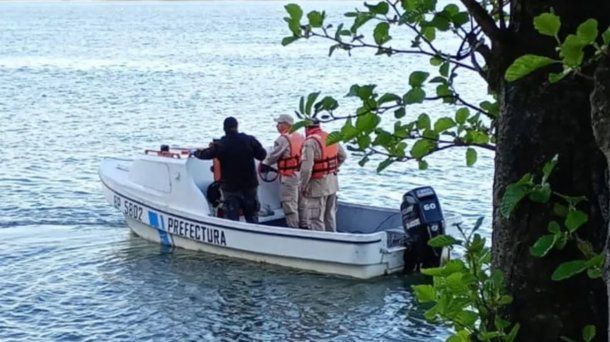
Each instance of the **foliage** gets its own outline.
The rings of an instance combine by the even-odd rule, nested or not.
[[[556,155],[544,165],[541,175],[535,176],[529,173],[525,175],[518,181],[507,187],[501,202],[501,212],[503,216],[508,218],[514,211],[520,202],[526,198],[533,202],[539,203],[548,206],[556,218],[548,223],[547,229],[548,233],[539,237],[529,251],[532,256],[541,258],[551,253],[553,249],[560,250],[564,249],[568,243],[574,243],[582,255],[582,259],[565,261],[557,266],[551,277],[555,281],[561,281],[575,276],[586,271],[588,277],[594,279],[601,279],[606,257],[603,252],[595,252],[591,242],[579,238],[577,231],[588,222],[588,213],[578,209],[578,205],[586,201],[586,197],[578,196],[568,196],[552,190],[549,179],[558,162],[558,156]],[[596,334],[595,326],[587,325],[583,330],[582,336],[584,341],[592,341]],[[563,337],[564,341],[574,341],[569,338]]]
[[[512,297],[506,293],[503,276],[500,271],[491,269],[491,253],[490,248],[486,246],[486,239],[476,233],[484,220],[480,217],[471,232],[466,232],[458,223],[457,227],[463,239],[457,240],[450,236],[442,235],[430,240],[429,245],[433,247],[458,247],[464,249],[464,260],[451,260],[442,267],[425,269],[421,272],[434,278],[432,285],[420,285],[414,286],[415,296],[420,303],[431,303],[431,307],[425,312],[425,318],[430,321],[451,324],[455,332],[446,341],[515,341],[519,328],[519,324],[511,324],[501,314],[502,308],[512,302]]]
[[[350,144],[350,149],[361,153],[360,165],[367,164],[371,155],[378,154],[386,157],[377,168],[378,172],[397,161],[416,160],[422,170],[428,167],[425,157],[435,152],[454,147],[466,147],[466,165],[473,166],[478,158],[475,148],[494,150],[496,119],[500,110],[494,98],[475,105],[463,98],[456,88],[455,80],[460,70],[482,75],[485,67],[479,65],[480,38],[482,34],[467,12],[452,3],[440,8],[435,0],[413,0],[391,1],[387,0],[372,4],[365,3],[364,7],[344,14],[352,21],[350,25],[340,24],[335,27],[327,23],[325,12],[311,11],[304,18],[302,9],[297,4],[289,4],[285,6],[288,15],[285,20],[292,35],[283,39],[282,44],[287,45],[301,39],[319,38],[331,41],[329,56],[338,50],[350,52],[356,49],[368,48],[373,49],[380,55],[414,54],[427,57],[431,66],[437,70],[435,76],[424,70],[415,70],[409,74],[407,90],[403,94],[378,91],[375,84],[353,84],[346,95],[360,102],[356,112],[346,115],[338,115],[339,102],[334,98],[327,95],[318,101],[319,93],[312,93],[301,98],[297,115],[304,120],[317,120],[323,122],[343,120],[344,124],[340,130],[333,133],[329,143],[345,142]],[[427,101],[438,101],[455,106],[455,115],[432,119],[427,113],[416,113],[416,105]],[[440,34],[451,34],[463,40],[456,53],[451,54],[443,51],[433,44]],[[393,41],[392,32],[398,29],[410,31],[414,35],[409,48],[397,48],[398,42]],[[366,36],[361,30],[368,24],[373,33]]]
[[[583,73],[583,69],[605,56],[609,55],[610,33],[610,26],[601,35],[598,30],[598,22],[594,19],[589,19],[579,25],[575,33],[567,35],[562,42],[559,36],[559,32],[561,27],[561,19],[553,13],[542,13],[534,19],[534,26],[539,33],[546,36],[552,37],[557,41],[557,46],[556,50],[558,55],[556,58],[527,54],[516,59],[510,67],[506,70],[505,77],[507,81],[516,81],[541,68],[554,64],[560,64],[563,68],[562,72],[558,73],[550,73],[548,77],[551,83],[557,82],[572,73],[589,78]],[[585,60],[585,54],[589,51],[593,52],[591,57]]]
[[[547,228],[548,233],[540,237],[529,250],[534,257],[543,257],[554,249],[561,250],[570,242],[574,242],[583,255],[583,259],[567,261],[558,265],[551,278],[556,281],[567,279],[585,271],[590,278],[601,278],[603,265],[605,260],[603,252],[594,252],[590,242],[579,238],[578,230],[588,222],[588,214],[578,208],[579,204],[585,202],[586,198],[579,196],[568,196],[552,190],[548,180],[557,164],[558,158],[557,154],[553,159],[547,162],[544,166],[538,181],[529,173],[523,176],[519,181],[508,186],[501,201],[501,214],[508,218],[521,200],[527,198],[533,202],[547,205],[553,212],[556,219],[549,222]]]
[[[589,216],[577,206],[587,200],[581,196],[568,196],[552,190],[548,179],[557,165],[558,155],[546,163],[538,180],[530,173],[526,174],[518,181],[507,187],[500,205],[500,210],[503,216],[508,218],[520,202],[527,197],[530,201],[547,205],[553,212],[555,219],[549,222],[547,228],[548,234],[542,235],[529,250],[534,257],[543,257],[554,249],[561,250],[570,242],[574,242],[583,255],[583,259],[566,261],[557,266],[551,278],[556,281],[567,279],[586,271],[589,278],[601,278],[603,265],[605,260],[603,252],[594,252],[590,242],[579,238],[577,230],[588,222]]]

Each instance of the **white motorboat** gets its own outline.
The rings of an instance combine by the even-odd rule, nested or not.
[[[258,224],[221,218],[212,198],[214,179],[213,162],[190,157],[189,149],[162,149],[162,151],[148,151],[134,160],[109,158],[102,161],[99,172],[106,200],[124,214],[127,224],[135,234],[150,241],[183,248],[322,273],[366,279],[407,269],[412,271],[420,266],[438,266],[442,251],[428,247],[426,241],[444,231],[444,221],[438,200],[431,187],[418,188],[405,194],[401,210],[339,202],[337,214],[337,232],[316,231],[286,227],[279,197],[279,181],[262,177],[258,191],[261,207]]]

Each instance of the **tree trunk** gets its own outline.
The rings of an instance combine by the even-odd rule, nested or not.
[[[499,99],[502,109],[498,124],[498,136],[496,149],[494,187],[493,265],[504,272],[508,289],[515,299],[508,309],[511,320],[522,324],[518,340],[557,341],[562,335],[579,340],[584,326],[594,324],[597,328],[599,339],[607,339],[608,305],[606,289],[602,281],[589,279],[584,273],[559,283],[551,280],[552,273],[561,262],[584,258],[572,243],[563,250],[554,250],[542,259],[531,256],[529,249],[539,237],[547,233],[547,225],[553,219],[563,224],[563,219],[553,216],[551,207],[523,200],[509,219],[502,217],[499,208],[506,186],[517,181],[527,172],[540,172],[544,163],[559,153],[559,162],[550,180],[553,190],[567,195],[586,196],[589,200],[579,207],[589,213],[589,222],[577,231],[580,237],[593,243],[595,250],[600,251],[604,247],[608,224],[607,211],[608,203],[607,164],[595,141],[591,124],[591,107],[589,96],[592,90],[592,82],[579,78],[568,78],[554,85],[547,84],[547,69],[518,82],[510,83],[500,82]],[[511,2],[511,40],[493,45],[498,65],[492,66],[502,71],[518,56],[528,52],[553,56],[555,43],[552,38],[539,35],[533,30],[533,17],[553,7],[562,20],[562,27],[566,33],[573,33],[578,24],[591,17],[599,19],[601,28],[607,27],[610,21],[599,16],[608,16],[610,7],[607,1],[592,1],[585,6],[573,1],[534,2],[522,0]]]
[[[594,79],[594,90],[591,96],[591,117],[593,130],[598,146],[604,155],[608,164],[610,165],[610,56],[600,62],[595,72]],[[606,284],[607,294],[610,299],[610,227],[609,225],[608,234],[606,239],[605,254],[606,262],[604,276]],[[607,328],[610,329],[610,321]],[[607,335],[610,336],[610,330]],[[607,185],[610,187],[610,183]]]
[[[494,190],[494,221],[493,240],[494,266],[503,270],[507,280],[507,285],[514,298],[510,311],[511,317],[522,324],[520,338],[555,341],[561,336],[578,337],[584,325],[593,324],[599,328],[606,327],[607,301],[603,284],[600,280],[591,280],[584,274],[558,283],[551,280],[551,274],[561,262],[582,258],[580,252],[571,244],[562,251],[553,251],[543,258],[536,258],[530,255],[529,249],[539,237],[547,233],[547,224],[552,220],[561,220],[553,216],[551,207],[523,200],[508,220],[499,214],[499,205],[506,186],[518,180],[526,173],[540,170],[546,161],[559,154],[559,162],[551,179],[552,190],[569,195],[586,196],[589,200],[585,205],[590,216],[588,224],[579,230],[579,236],[592,242],[597,251],[603,249],[606,233],[607,221],[601,211],[607,206],[606,162],[596,145],[591,128],[589,93],[581,91],[588,86],[577,80],[571,80],[555,86],[542,86],[538,83],[524,82],[508,86],[503,95],[504,109],[499,123]],[[600,204],[599,197],[601,193],[606,202]]]

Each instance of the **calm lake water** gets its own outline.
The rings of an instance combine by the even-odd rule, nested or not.
[[[442,341],[447,329],[423,322],[423,309],[416,307],[410,287],[417,279],[396,275],[368,281],[348,280],[210,256],[183,250],[167,250],[131,235],[121,215],[103,200],[96,170],[103,156],[132,157],[159,144],[202,145],[222,134],[221,123],[226,115],[238,116],[243,130],[256,136],[268,146],[275,137],[272,116],[295,111],[299,96],[315,90],[341,98],[353,83],[378,83],[382,91],[405,91],[410,71],[428,62],[411,56],[375,57],[372,52],[358,51],[351,58],[340,53],[328,59],[326,42],[312,41],[282,47],[279,43],[288,31],[282,19],[284,2],[128,2],[50,3],[0,2],[0,183],[0,340],[377,340]],[[343,200],[398,208],[403,192],[427,183],[437,190],[446,214],[461,215],[466,223],[491,212],[492,155],[481,151],[476,168],[465,167],[464,150],[449,150],[430,159],[430,169],[422,173],[414,164],[396,165],[377,176],[373,163],[360,169],[354,156],[341,173]],[[332,20],[361,3],[348,1],[304,2],[305,9],[324,9]],[[463,96],[474,101],[483,100],[486,87],[473,75],[462,75]],[[411,118],[425,111],[433,116],[451,115],[451,108],[437,104],[427,104],[408,111]],[[347,99],[341,101],[344,114],[356,107],[356,103]],[[448,50],[458,42],[440,39],[440,44]],[[407,47],[409,37],[394,34]]]

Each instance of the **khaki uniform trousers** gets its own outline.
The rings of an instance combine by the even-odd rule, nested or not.
[[[283,211],[284,211],[287,226],[297,228],[300,226],[302,218],[300,214],[302,207],[299,194],[299,178],[296,176],[281,176],[280,183],[281,183],[280,194],[280,199]]]
[[[335,193],[326,196],[314,197],[304,197],[304,206],[305,206],[308,224],[309,229],[321,231],[329,231],[336,232],[336,217],[337,195]]]

